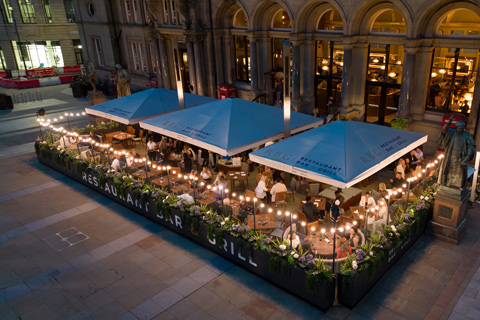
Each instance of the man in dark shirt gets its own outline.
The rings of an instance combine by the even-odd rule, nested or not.
[[[406,182],[405,179],[402,178],[401,173],[397,172],[396,175],[397,176],[393,179],[390,179],[390,181],[392,184],[392,188],[403,188],[403,184],[407,183]]]
[[[230,203],[229,198],[225,199],[222,206],[222,197],[217,195],[216,199],[217,200],[209,205],[212,210],[218,214],[226,216],[230,216],[233,214],[233,210],[231,206],[227,205]]]
[[[307,195],[306,199],[306,203],[302,206],[302,210],[305,215],[307,219],[308,224],[309,223],[317,221],[320,214],[320,212],[318,208],[314,204],[311,197]],[[323,221],[323,216],[321,218]]]
[[[340,190],[336,190],[338,191],[335,191],[335,200],[339,200],[340,202],[341,203],[337,206],[342,206],[340,205],[344,202],[344,198],[341,194],[341,191]]]

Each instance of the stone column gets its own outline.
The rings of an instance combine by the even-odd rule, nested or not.
[[[158,68],[160,70],[163,86],[166,89],[171,89],[169,77],[169,71],[167,53],[166,45],[165,41],[166,41],[163,37],[159,37],[158,42],[158,46],[160,57],[160,64]]]
[[[414,84],[415,57],[417,48],[413,47],[404,47],[403,71],[402,73],[401,88],[399,106],[396,116],[402,118],[407,119],[411,117],[411,103]]]
[[[233,38],[234,37],[230,34],[225,34],[224,37],[225,51],[225,55],[227,58],[226,63],[226,82],[231,84],[235,83],[235,68],[234,59],[229,59],[228,57],[235,57]]]
[[[420,121],[424,119],[425,107],[428,90],[428,83],[431,64],[433,47],[419,47],[417,51],[415,59],[415,72],[416,76],[412,85],[413,87],[413,92],[411,101],[410,110],[414,120]]]
[[[189,81],[193,88],[193,92],[191,93],[197,94],[198,92],[196,76],[196,63],[194,51],[193,39],[190,37],[186,37],[185,39],[187,47],[187,54],[189,70]],[[196,61],[199,63],[200,63],[200,61]],[[185,78],[184,81],[186,80]]]
[[[301,112],[308,114],[313,114],[315,106],[316,91],[315,84],[315,58],[316,40],[303,40],[300,48],[302,71],[300,75],[300,94],[302,101],[302,106],[297,110]]]
[[[163,88],[164,87],[160,64],[161,64],[159,49],[159,39],[152,34],[153,42],[152,47],[153,45],[153,51],[155,63],[157,67],[156,68],[156,73],[157,83],[159,88]]]
[[[258,69],[257,48],[258,38],[249,37],[248,39],[250,44],[250,62],[251,84],[251,90],[254,94],[255,96],[258,89]],[[248,60],[247,63],[248,65]]]
[[[203,73],[203,63],[201,49],[200,45],[201,39],[197,38],[194,42],[194,46],[195,66],[196,81],[197,87],[197,94],[200,95],[204,95]]]
[[[292,94],[291,105],[295,111],[298,111],[302,103],[300,95],[300,54],[301,54],[300,50],[300,46],[303,42],[295,40],[291,42],[292,46],[293,46],[292,51]],[[285,69],[284,72],[288,72]],[[285,53],[288,54],[290,53]]]
[[[222,84],[225,83],[225,78],[224,74],[225,64],[223,48],[223,34],[220,34],[215,32],[214,34],[215,50],[215,55],[216,61],[213,62],[216,63],[217,78],[218,84]]]
[[[351,70],[353,68],[352,64],[353,44],[343,44],[343,65],[342,88],[342,93],[339,108],[340,113],[344,116],[346,116],[350,108],[352,95],[354,90],[353,78],[355,77]]]

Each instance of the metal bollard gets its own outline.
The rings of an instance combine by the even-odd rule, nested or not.
[[[22,103],[26,103],[26,99],[22,91],[21,95],[22,99]]]
[[[36,91],[37,97],[37,101],[43,101],[42,98],[41,94],[38,90]]]

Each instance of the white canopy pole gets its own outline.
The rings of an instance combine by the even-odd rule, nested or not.
[[[185,109],[185,103],[183,87],[183,82],[181,70],[180,65],[180,55],[178,47],[178,39],[176,38],[171,41],[172,45],[173,54],[175,70],[177,89],[179,104],[179,109]]]
[[[284,60],[283,58],[284,81],[284,107],[283,105],[284,111],[284,138],[290,137],[290,129],[291,109],[290,86],[290,42],[285,39],[283,41],[283,54]]]
[[[475,170],[473,179],[472,183],[471,192],[470,201],[475,201],[476,193],[476,186],[478,178],[478,171],[480,163],[480,151],[477,151],[476,155],[475,166]]]

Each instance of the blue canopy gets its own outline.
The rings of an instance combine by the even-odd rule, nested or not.
[[[140,126],[144,128],[206,149],[222,155],[234,155],[265,143],[282,137],[284,133],[283,109],[236,98],[230,98],[204,104],[191,109],[182,110],[141,121]],[[291,118],[291,131],[294,133],[323,124],[323,119],[292,111]]]
[[[413,149],[427,141],[428,135],[361,122],[351,121],[337,121],[332,123],[297,135],[249,154],[252,161],[266,165],[270,167],[322,182],[341,188],[347,188],[365,179]]]
[[[102,117],[126,124],[134,124],[150,117],[174,111],[179,109],[178,95],[177,91],[160,88],[153,88],[99,104],[91,106],[85,109],[86,113]],[[190,107],[218,100],[214,98],[185,93],[185,106]]]

